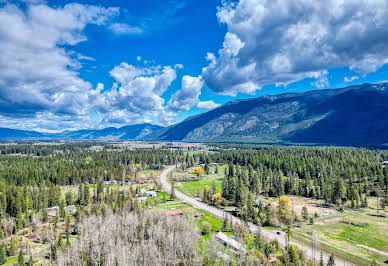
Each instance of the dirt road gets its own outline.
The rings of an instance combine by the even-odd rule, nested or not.
[[[209,213],[221,219],[226,215],[230,215],[227,217],[235,224],[242,223],[242,220],[236,217],[231,215],[220,209],[210,206],[191,197],[184,194],[179,191],[175,190],[176,197],[180,199],[181,201],[190,205],[195,208],[200,209]],[[276,239],[282,247],[286,247],[286,236],[284,232],[277,233],[276,231],[268,230],[259,227],[249,222],[249,227],[252,233],[257,233],[260,229],[260,234],[267,241],[271,241]],[[320,250],[315,248],[314,257],[312,247],[292,241],[290,243],[299,247],[310,260],[320,261]],[[162,172],[159,178],[162,186],[165,191],[170,192],[171,190],[171,185],[172,184],[168,183],[167,176],[168,173],[175,169],[175,166],[170,166]],[[352,265],[352,264],[342,261],[337,258],[335,259],[336,265]],[[326,264],[330,256],[324,253],[323,252],[323,259]]]

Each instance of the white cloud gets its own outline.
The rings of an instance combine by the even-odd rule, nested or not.
[[[142,34],[143,30],[139,27],[130,26],[130,25],[122,23],[114,23],[109,26],[110,31],[111,29],[115,34],[120,35],[135,35]]]
[[[351,77],[346,77],[345,76],[344,81],[347,83],[351,82],[358,79],[360,78],[357,76],[353,76]]]
[[[207,110],[211,110],[216,108],[220,106],[220,104],[218,104],[211,100],[207,101],[202,101],[198,102],[197,107],[199,109]]]
[[[110,24],[119,13],[119,9],[77,4],[71,4],[55,8],[36,2],[34,4],[26,3],[25,10],[13,4],[4,4],[0,11],[0,126],[34,130],[57,131],[63,129],[98,128],[109,126],[150,122],[167,125],[173,123],[177,115],[176,109],[185,110],[197,104],[202,84],[201,77],[184,76],[182,80],[182,89],[175,93],[167,105],[162,97],[177,76],[176,72],[183,68],[182,64],[167,66],[160,66],[150,61],[143,60],[141,56],[137,56],[137,61],[142,62],[145,66],[137,67],[124,62],[114,67],[109,73],[114,80],[112,88],[104,88],[104,84],[100,83],[93,89],[91,83],[79,77],[79,71],[82,66],[95,59],[87,55],[75,52],[72,48],[79,43],[88,40],[83,31],[88,24],[103,25],[118,34],[134,34],[138,31],[125,24],[116,23]]]
[[[350,0],[344,1],[332,0],[322,1],[300,0],[241,0],[237,3],[225,1],[218,11],[217,16],[220,22],[226,24],[228,31],[225,36],[222,48],[218,52],[218,56],[208,53],[207,58],[210,62],[201,72],[207,87],[220,94],[235,95],[240,92],[252,94],[266,84],[286,84],[306,78],[317,78],[316,87],[327,87],[327,76],[321,74],[331,68],[338,67],[348,67],[359,75],[363,75],[375,71],[388,62],[388,2],[383,0]]]
[[[0,113],[10,116],[33,116],[38,113],[45,112],[67,115],[82,115],[86,113],[87,94],[91,87],[90,83],[80,78],[77,72],[81,65],[78,60],[86,59],[85,56],[78,59],[74,56],[74,52],[66,50],[62,45],[73,46],[87,38],[81,33],[87,24],[103,25],[111,18],[117,15],[119,11],[117,8],[106,8],[76,4],[69,4],[56,9],[43,5],[28,5],[25,11],[12,4],[7,4],[0,9],[0,61]]]
[[[197,104],[199,100],[198,98],[201,93],[201,90],[203,86],[202,76],[194,77],[187,75],[182,77],[182,89],[173,94],[168,104],[169,111],[177,112],[186,111]]]
[[[124,62],[114,68],[109,72],[116,82],[113,87],[109,90],[102,92],[103,86],[99,85],[96,89],[90,93],[89,98],[92,108],[96,109],[100,115],[104,124],[120,124],[153,122],[167,121],[171,121],[172,117],[165,109],[164,100],[162,96],[171,84],[176,78],[176,69],[170,66],[135,67]]]

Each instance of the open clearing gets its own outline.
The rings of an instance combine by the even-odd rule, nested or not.
[[[375,259],[377,263],[383,265],[388,259],[388,211],[377,211],[373,204],[376,200],[372,198],[369,201],[370,207],[365,209],[355,210],[346,209],[343,213],[339,213],[326,217],[321,217],[317,219],[314,225],[304,224],[300,227],[293,228],[293,237],[296,239],[302,239],[305,241],[311,241],[311,232],[314,232],[317,240],[320,246],[332,252],[337,256],[346,255],[351,258],[351,261],[359,265],[363,265],[367,261]]]
[[[217,166],[219,171],[218,174],[210,174],[201,176],[198,180],[182,181],[177,184],[177,189],[180,189],[184,193],[191,195],[196,196],[201,189],[205,189],[203,188],[210,189],[214,183],[218,192],[222,192],[221,191],[222,180],[224,176],[224,172],[226,168],[226,165]],[[182,177],[190,177],[193,175],[185,172],[173,171],[172,176],[177,178]],[[209,166],[210,172],[215,173],[215,166]]]
[[[331,216],[336,214],[339,212],[333,208],[325,206],[323,200],[312,199],[310,198],[306,198],[298,196],[292,196],[288,195],[287,197],[289,197],[291,201],[292,208],[295,214],[300,216],[302,211],[302,207],[306,207],[310,216],[314,215],[316,212],[321,217]],[[259,199],[264,201],[266,202],[270,202],[271,204],[272,205],[276,207],[278,204],[278,198],[272,198],[260,196]]]

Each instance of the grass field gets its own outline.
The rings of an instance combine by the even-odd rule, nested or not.
[[[218,174],[211,174],[202,176],[199,180],[188,181],[184,182],[183,181],[178,183],[177,189],[178,189],[186,194],[192,195],[196,195],[200,189],[204,189],[205,188],[209,189],[211,188],[213,184],[215,184],[218,192],[221,192],[222,180],[224,176],[224,172],[227,166],[225,165],[221,165],[223,166],[218,166],[218,170],[219,170]],[[210,172],[215,172],[215,166],[211,166],[210,168]]]
[[[316,219],[316,223],[312,225],[305,224],[300,227],[293,228],[293,239],[305,242],[310,242],[312,232],[314,231],[319,244],[323,248],[337,256],[349,260],[358,265],[370,264],[374,258],[378,264],[384,265],[388,260],[388,211],[380,211],[379,214],[373,206],[374,199],[370,199],[370,208],[358,210],[346,210],[342,213]]]

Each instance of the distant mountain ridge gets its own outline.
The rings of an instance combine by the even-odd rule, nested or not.
[[[41,138],[52,139],[97,140],[150,140],[173,141],[244,142],[286,144],[354,145],[359,146],[380,146],[388,144],[388,83],[381,84],[369,84],[355,85],[344,88],[334,89],[314,90],[301,93],[286,93],[275,95],[266,95],[256,98],[232,101],[210,111],[190,117],[179,123],[165,128],[149,124],[130,125],[119,128],[112,127],[99,130],[90,130],[68,131],[56,134],[43,133],[10,129],[0,129],[0,139],[37,139]]]
[[[45,139],[77,140],[139,140],[144,138],[148,135],[163,128],[157,125],[147,124],[139,124],[135,125],[132,125],[120,127],[121,128],[110,127],[98,130],[89,130],[67,131],[62,132],[58,133],[43,133],[32,131],[27,131],[4,128],[0,128],[0,139],[5,140],[22,140]]]
[[[382,145],[388,142],[388,83],[383,84],[367,84],[351,86],[344,88],[307,91],[303,93],[287,93],[275,95],[266,95],[256,98],[241,100],[234,100],[206,113],[191,117],[173,126],[163,129],[158,138],[164,140],[205,141],[240,141],[264,143],[284,143],[297,144],[310,143],[328,145]]]

